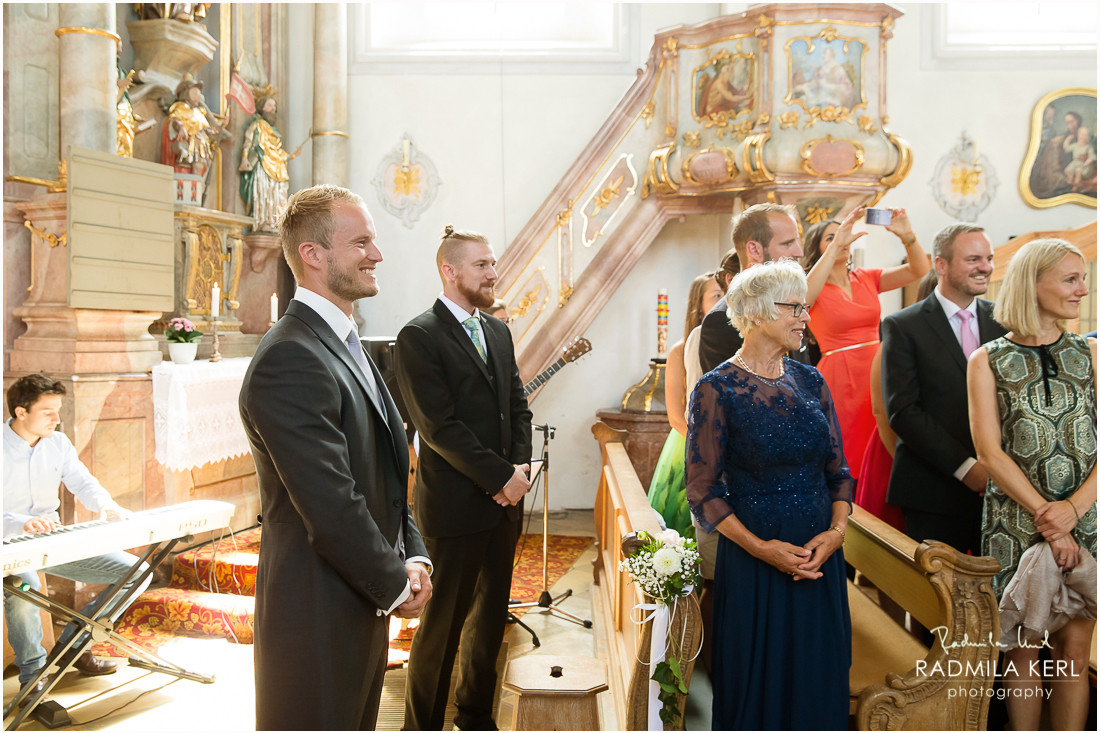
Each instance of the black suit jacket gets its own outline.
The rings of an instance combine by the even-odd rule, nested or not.
[[[924,300],[886,317],[882,324],[882,386],[889,424],[899,437],[887,497],[889,502],[907,508],[942,514],[980,511],[981,498],[952,475],[965,460],[976,456],[969,425],[966,380],[966,362],[960,345],[934,292]],[[992,302],[978,299],[978,321],[980,340],[983,344],[1005,334],[1005,329],[992,319]]]
[[[400,418],[378,372],[371,364],[384,404],[385,418],[360,368],[321,316],[300,301],[292,301],[285,314],[263,338],[244,377],[239,406],[257,469],[263,525],[256,590],[255,639],[257,729],[357,729],[367,712],[366,671],[387,653],[383,632],[381,648],[373,649],[379,610],[387,610],[405,588],[408,573],[395,546],[403,529],[405,557],[428,554],[406,503],[408,455]]]
[[[523,507],[501,507],[491,498],[505,486],[515,470],[512,464],[523,464],[531,458],[531,414],[519,375],[510,330],[500,320],[485,316],[479,320],[488,346],[488,364],[482,360],[466,330],[439,299],[432,308],[410,321],[398,334],[395,352],[395,373],[410,416],[421,438],[413,496],[417,522],[427,537],[448,537],[477,533],[495,526],[505,518],[518,519]]]
[[[733,356],[743,344],[743,339],[739,331],[734,327],[727,314],[727,304],[724,298],[716,303],[704,317],[701,324],[699,354],[701,368],[704,374],[712,370]]]

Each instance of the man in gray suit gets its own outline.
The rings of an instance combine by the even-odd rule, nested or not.
[[[240,397],[240,413],[251,445],[259,481],[263,529],[256,588],[255,641],[256,724],[258,730],[339,730],[375,728],[388,649],[387,616],[417,617],[432,592],[426,549],[406,503],[408,455],[400,416],[378,372],[363,349],[351,314],[355,300],[378,294],[375,268],[382,260],[370,214],[357,194],[335,186],[316,186],[291,196],[280,223],[281,246],[299,287],[286,313],[262,340],[246,374]]]

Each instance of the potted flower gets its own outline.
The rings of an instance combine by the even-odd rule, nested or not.
[[[187,364],[193,362],[196,356],[199,342],[203,335],[190,320],[181,317],[171,318],[164,332],[169,348],[169,354],[173,363],[180,364]]]

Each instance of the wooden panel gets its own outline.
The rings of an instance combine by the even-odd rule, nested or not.
[[[173,175],[170,167],[88,150],[71,149],[68,160],[68,247],[70,278],[69,306],[77,308],[169,311],[174,309],[174,246]]]
[[[145,438],[146,424],[144,418],[116,420],[102,420],[95,423],[92,438],[92,470],[103,486],[109,490],[113,498],[122,506],[133,511],[145,510],[144,466],[147,460]]]
[[[857,505],[853,505],[853,512],[848,525],[848,532],[844,545],[844,552],[847,562],[860,570],[871,582],[929,629],[942,623],[943,615],[939,600],[924,574],[913,562],[918,543],[872,515]]]

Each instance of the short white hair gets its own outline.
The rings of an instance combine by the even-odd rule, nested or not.
[[[801,303],[805,298],[807,291],[806,275],[796,260],[783,259],[755,265],[744,270],[733,279],[725,296],[729,315],[734,326],[743,333],[755,328],[757,320],[775,320],[780,314],[775,302],[788,302]]]

